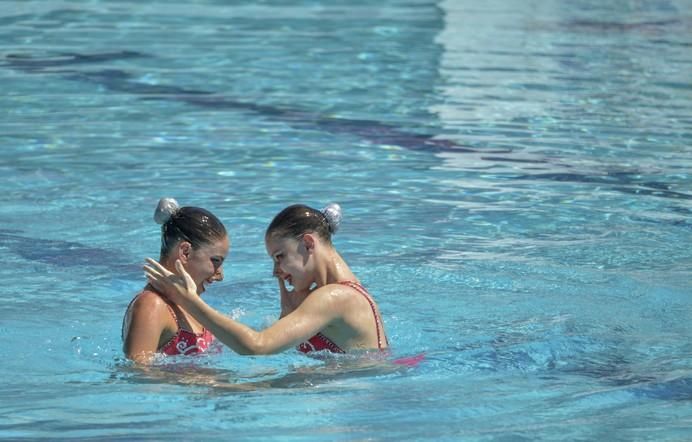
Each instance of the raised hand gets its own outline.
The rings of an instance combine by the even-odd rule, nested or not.
[[[283,317],[287,315],[292,312],[294,308],[290,298],[289,292],[286,287],[283,278],[277,278],[278,283],[280,291],[280,297],[281,313],[280,317]]]
[[[172,273],[155,260],[146,257],[146,263],[143,267],[146,276],[152,286],[175,304],[185,305],[186,302],[194,299],[197,295],[197,286],[183,266],[180,260],[176,260],[175,264],[178,274]]]

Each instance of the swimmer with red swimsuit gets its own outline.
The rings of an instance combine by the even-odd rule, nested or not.
[[[173,270],[177,261],[195,284],[195,297],[201,297],[206,285],[223,279],[223,263],[229,248],[229,239],[224,226],[218,218],[204,209],[193,207],[180,207],[173,199],[161,199],[153,218],[162,226],[160,266]],[[126,356],[136,362],[144,364],[150,363],[156,354],[171,355],[193,355],[207,351],[214,338],[211,332],[192,316],[181,306],[165,298],[151,286],[148,286],[130,302],[123,320],[123,349]]]
[[[300,352],[307,353],[315,351],[322,351],[326,350],[333,353],[346,353],[341,348],[326,336],[320,332],[298,346],[297,348]],[[371,307],[374,318],[374,322],[377,333],[377,346],[378,350],[382,350],[388,346],[387,337],[380,333],[380,320],[373,301],[367,291],[359,283],[351,281],[343,281],[338,283],[353,288],[367,300]],[[383,345],[382,336],[384,336],[385,345]]]
[[[192,355],[206,352],[215,338],[210,332],[202,327],[196,322],[194,328],[186,315],[181,311],[179,307],[172,304],[148,286],[130,302],[123,320],[123,332],[122,336],[124,343],[128,340],[127,335],[131,335],[133,311],[142,310],[155,310],[160,308],[160,303],[163,302],[167,308],[171,318],[175,323],[175,328],[165,327],[164,332],[159,334],[159,342],[155,352],[171,356],[176,355]],[[201,332],[196,332],[192,329],[201,327]],[[133,307],[137,303],[141,304]]]
[[[335,353],[346,353],[356,350],[387,350],[388,344],[381,315],[376,302],[362,286],[332,243],[332,236],[338,228],[341,218],[341,208],[334,204],[321,211],[302,205],[289,206],[278,214],[269,226],[265,235],[266,249],[274,264],[274,275],[278,280],[281,297],[282,313],[279,320],[264,330],[258,331],[229,318],[207,305],[196,293],[195,282],[178,260],[175,268],[177,275],[154,260],[148,259],[144,269],[151,284],[182,308],[214,334],[216,338],[240,354],[266,354],[277,353],[293,347],[305,352],[326,350]],[[286,287],[286,282],[294,287],[290,292]]]

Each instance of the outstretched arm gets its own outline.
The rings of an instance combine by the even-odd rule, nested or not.
[[[178,275],[172,273],[152,259],[147,259],[148,264],[143,268],[152,285],[162,292],[174,302],[180,305],[222,342],[238,353],[243,354],[273,354],[294,346],[309,338],[325,327],[340,314],[336,304],[341,297],[325,289],[315,290],[312,295],[306,298],[299,307],[266,329],[260,332],[231,319],[206,304],[196,293],[196,285],[179,261],[175,261]]]

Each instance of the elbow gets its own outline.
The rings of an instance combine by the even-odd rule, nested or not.
[[[133,348],[127,340],[123,345],[122,349],[125,357],[138,365],[150,365],[154,358],[154,352],[148,351],[138,350]]]
[[[263,335],[262,333],[258,333],[249,345],[244,349],[246,352],[242,354],[251,355],[267,355],[275,353],[274,349]]]
[[[218,339],[229,347],[239,355],[261,355],[272,354],[276,352],[275,348],[262,332],[257,332],[253,330],[248,330],[241,334],[233,335],[219,333],[217,336]]]
[[[151,365],[154,359],[154,352],[127,352],[126,357],[138,365],[144,365],[146,366]]]

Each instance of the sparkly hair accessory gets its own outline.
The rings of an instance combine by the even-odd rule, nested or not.
[[[325,217],[329,226],[329,230],[331,234],[335,234],[339,228],[342,218],[342,211],[340,206],[336,203],[330,203],[322,209],[322,213]]]
[[[175,199],[171,198],[161,198],[157,206],[154,216],[154,220],[159,224],[163,225],[177,212],[180,207],[178,203]]]

